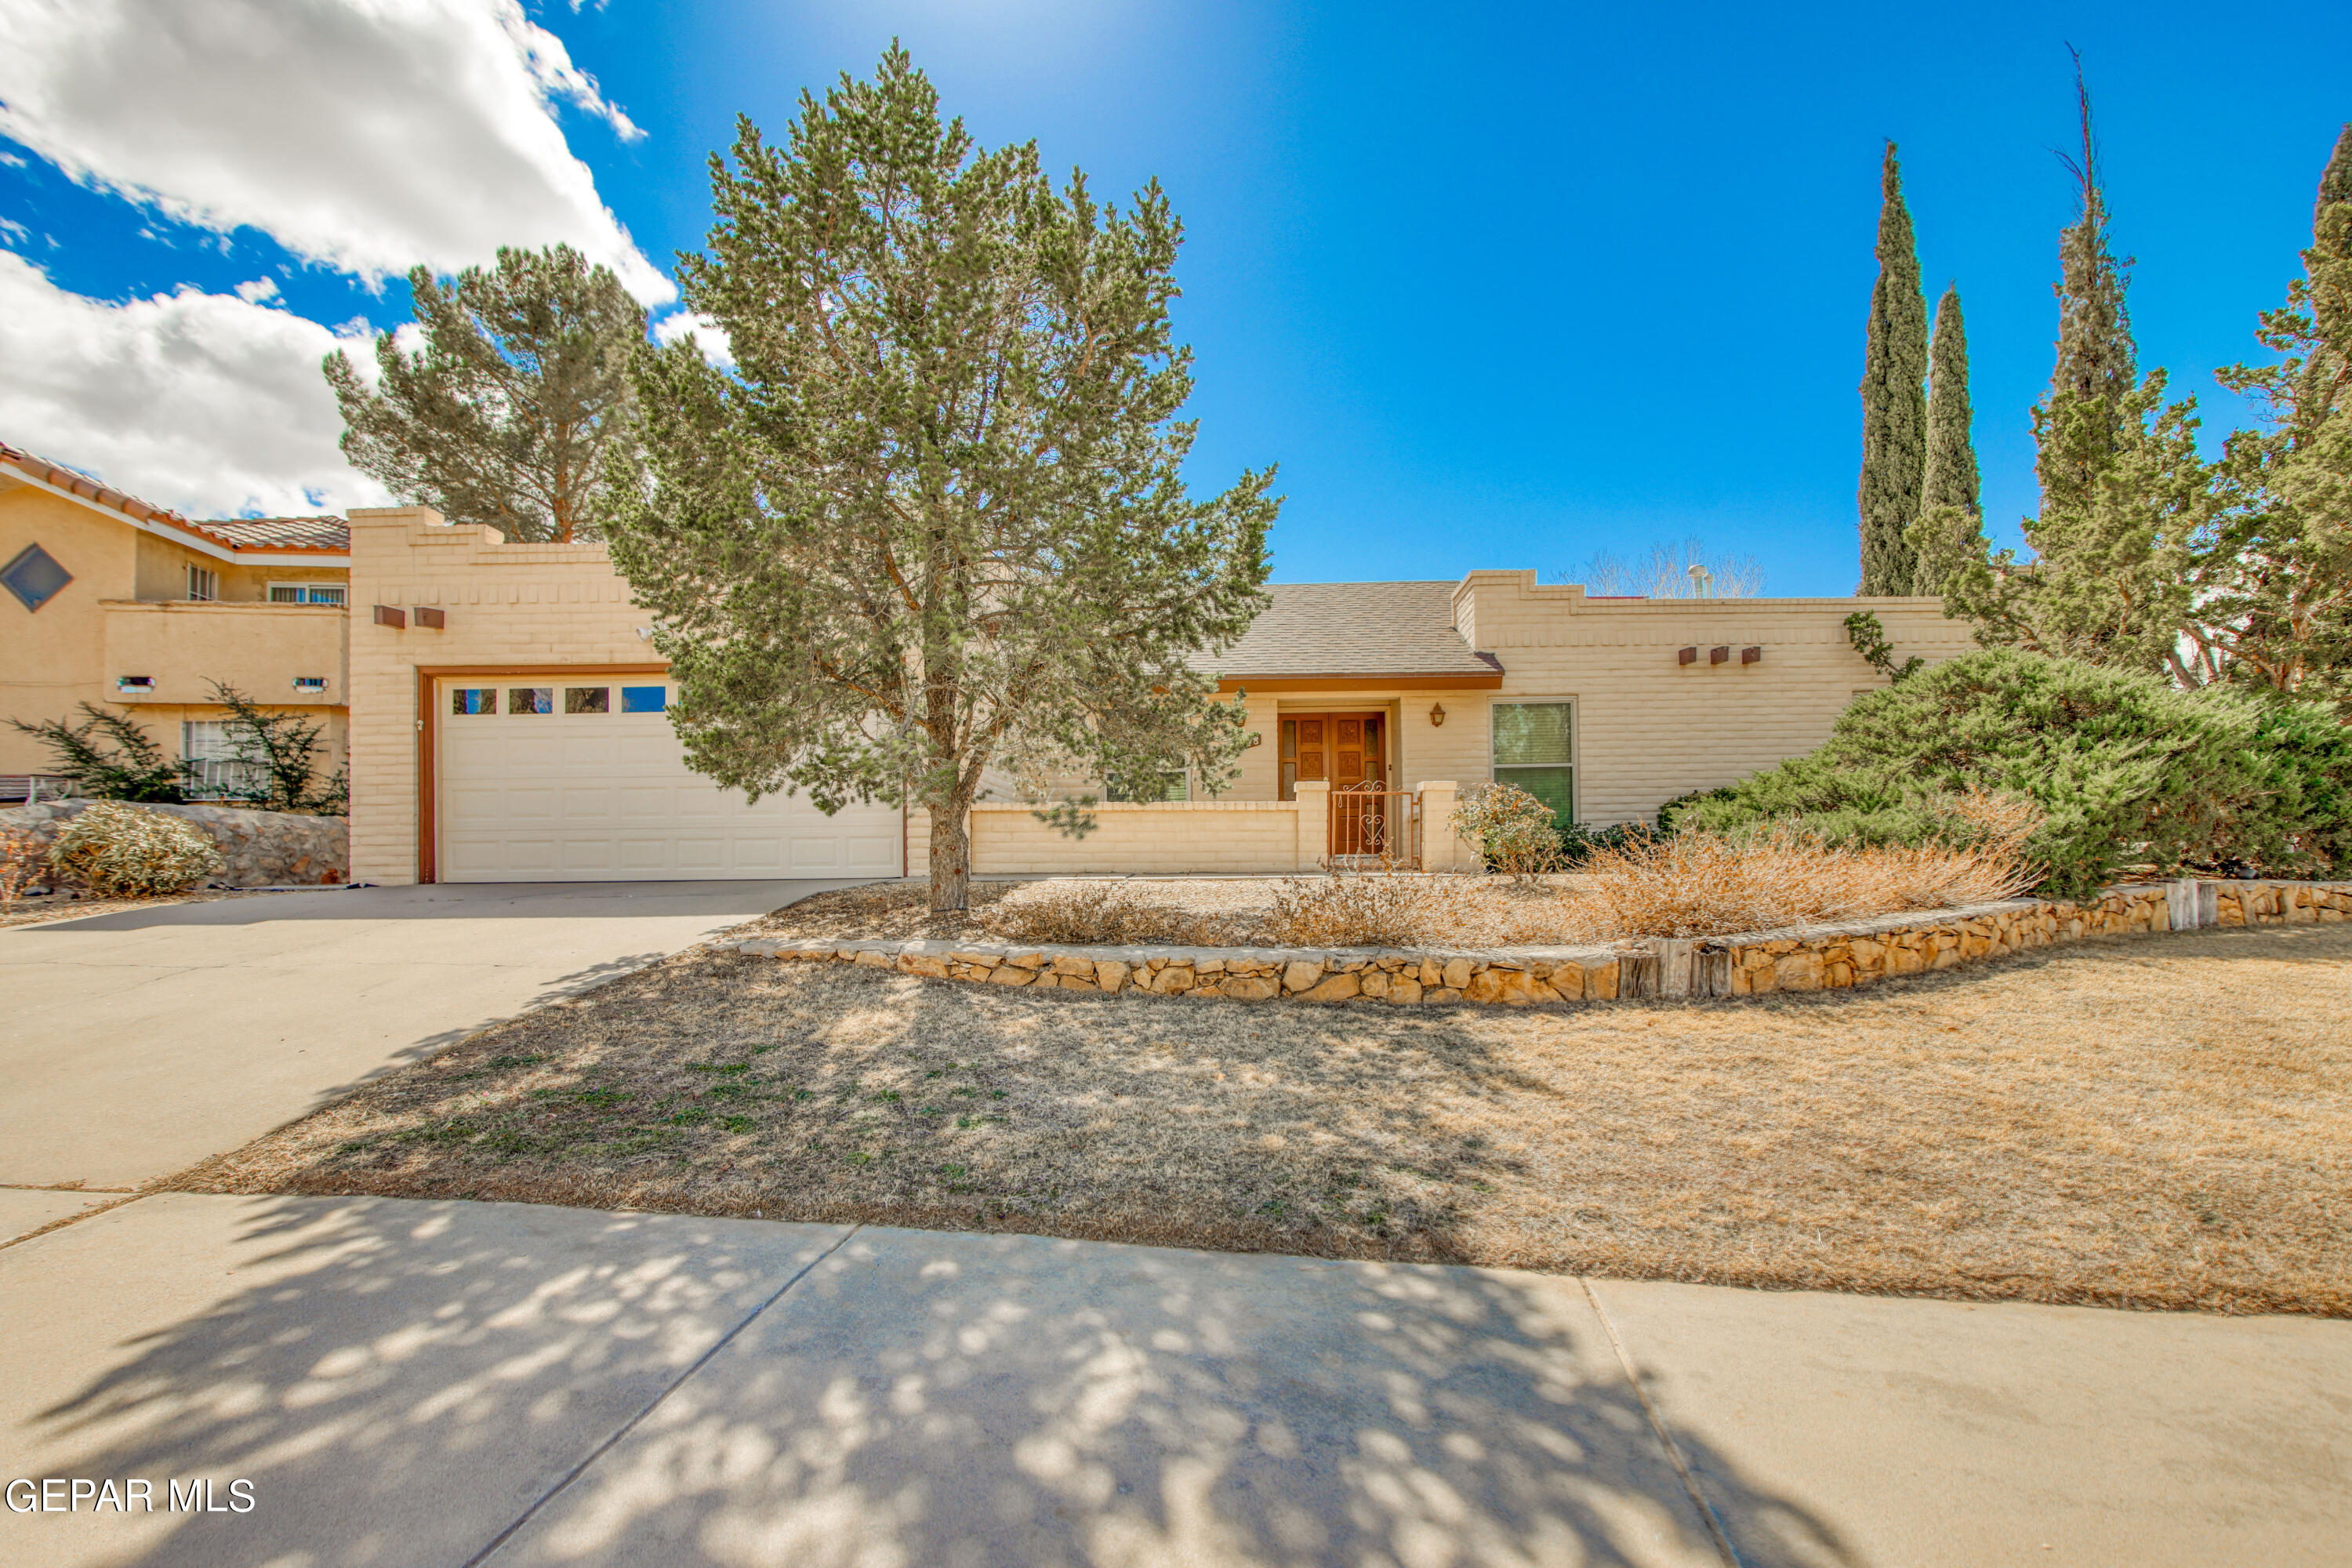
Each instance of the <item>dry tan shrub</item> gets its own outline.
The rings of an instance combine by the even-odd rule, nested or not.
[[[2021,862],[2019,848],[2039,821],[1986,796],[1975,805],[1986,827],[1983,836],[1962,847],[1945,845],[1836,847],[1811,835],[1774,829],[1740,837],[1695,831],[1594,851],[1584,868],[1587,884],[1615,930],[1624,935],[1694,937],[2016,898],[2035,880],[2035,872]]]
[[[991,908],[981,919],[990,931],[1013,942],[1087,944],[1174,943],[1213,945],[1231,944],[1242,936],[1230,917],[1203,913],[1140,896],[1125,884],[1116,881],[1058,882],[1035,890],[1024,889]]]
[[[2042,868],[2023,864],[2022,848],[2046,820],[2047,813],[2040,804],[2029,798],[1990,791],[1972,784],[1951,803],[1948,814],[1967,827],[1966,844],[2019,861],[2021,868],[2038,878]]]
[[[1456,944],[1501,940],[1491,934],[1494,895],[1486,879],[1474,875],[1410,873],[1384,857],[1380,870],[1335,866],[1321,879],[1287,879],[1274,889],[1271,911],[1258,923],[1256,941],[1276,946],[1403,946],[1430,942]]]
[[[152,897],[181,892],[225,867],[213,840],[197,827],[176,816],[128,803],[100,800],[66,824],[50,850],[49,864],[54,873],[100,897]]]
[[[0,827],[0,904],[15,902],[43,872],[47,862],[48,844],[37,835],[25,829]]]

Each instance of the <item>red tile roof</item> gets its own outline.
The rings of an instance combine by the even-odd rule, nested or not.
[[[15,467],[28,476],[135,519],[177,529],[230,551],[265,553],[310,552],[344,556],[349,552],[349,528],[345,518],[329,516],[211,520],[197,521],[100,484],[87,476],[0,442],[0,466]]]
[[[320,549],[343,552],[349,548],[349,524],[343,517],[322,515],[208,521],[194,526],[228,541],[232,548],[277,551]]]

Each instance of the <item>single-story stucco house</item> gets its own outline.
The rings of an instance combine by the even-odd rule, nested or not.
[[[1926,598],[1606,599],[1519,571],[1475,571],[1461,581],[1276,585],[1270,608],[1213,666],[1224,689],[1244,694],[1254,742],[1233,785],[1213,800],[1172,774],[1162,800],[1102,805],[1097,831],[1075,840],[1037,821],[1024,802],[994,799],[973,808],[974,872],[1270,872],[1313,868],[1330,856],[1379,848],[1432,867],[1457,864],[1462,849],[1440,825],[1464,788],[1493,779],[1514,780],[1584,824],[1647,819],[1672,796],[1733,781],[1820,743],[1849,700],[1882,679],[1850,647],[1843,620],[1859,607],[1876,612],[1899,653],[1940,661],[1972,647],[1967,628]],[[922,872],[929,826],[920,809],[855,805],[828,818],[799,796],[747,804],[687,770],[664,712],[672,692],[639,609],[600,544],[508,544],[488,528],[448,525],[427,508],[390,508],[350,513],[352,876],[372,882],[897,875]]]

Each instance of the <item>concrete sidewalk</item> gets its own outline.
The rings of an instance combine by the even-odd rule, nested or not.
[[[7,996],[7,1026],[0,1032],[0,1186],[126,1189],[239,1144],[333,1099],[380,1070],[429,1053],[488,1024],[626,972],[736,923],[845,881],[792,881],[444,886],[324,890],[158,908],[0,931],[0,990]]]
[[[0,1251],[0,1477],[154,1480],[156,1513],[0,1514],[0,1563],[364,1563],[1090,1564],[1866,1564],[2341,1563],[2352,1501],[2352,1324],[1781,1294],[979,1236],[594,1213],[518,1205],[162,1194]],[[165,1513],[166,1479],[252,1482],[251,1512]]]

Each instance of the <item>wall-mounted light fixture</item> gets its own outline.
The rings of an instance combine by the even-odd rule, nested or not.
[[[373,607],[373,623],[397,629],[404,629],[407,623],[406,612],[398,607],[376,604]]]
[[[1677,658],[1680,665],[1687,666],[1696,662],[1699,650],[1695,647],[1685,647],[1678,650]]]
[[[431,606],[415,606],[412,612],[419,627],[436,629],[446,629],[446,614],[441,608]]]
[[[1731,652],[1729,646],[1724,645],[1710,648],[1709,660],[1710,665],[1721,664],[1728,661]]]
[[[1430,721],[1433,727],[1443,727],[1446,715],[1442,703],[1433,703],[1429,714]]]
[[[1762,651],[1761,646],[1749,646],[1743,648],[1741,654],[1741,661],[1742,665],[1752,664],[1760,661]]]
[[[1263,736],[1261,732],[1253,731],[1248,734],[1244,749],[1255,749],[1263,743]]]

